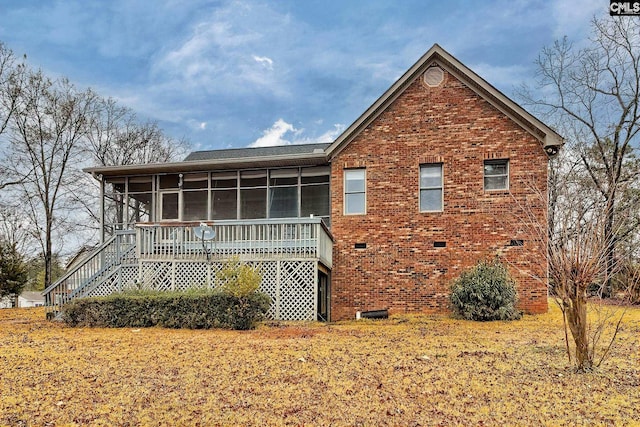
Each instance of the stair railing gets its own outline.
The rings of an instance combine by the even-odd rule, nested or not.
[[[59,313],[63,304],[75,298],[85,295],[84,289],[95,288],[95,285],[109,277],[119,268],[123,259],[128,256],[135,247],[135,232],[131,230],[118,231],[62,277],[42,292],[47,310],[47,317],[52,318]]]

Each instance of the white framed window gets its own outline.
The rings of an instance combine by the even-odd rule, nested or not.
[[[420,195],[419,200],[421,212],[438,212],[443,210],[443,165],[439,163],[437,164],[425,164],[420,166]]]
[[[500,159],[498,160],[484,160],[484,191],[503,190],[509,190],[509,159]]]
[[[366,213],[366,170],[363,168],[359,169],[349,169],[344,171],[344,211],[345,215],[357,215]]]

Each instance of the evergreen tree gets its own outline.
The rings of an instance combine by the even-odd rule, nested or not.
[[[27,282],[27,269],[21,254],[18,252],[14,246],[4,241],[0,241],[0,298],[7,296],[16,296],[21,293]]]

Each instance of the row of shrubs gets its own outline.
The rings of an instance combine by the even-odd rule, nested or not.
[[[237,297],[219,292],[212,291],[196,293],[173,293],[161,292],[136,294],[128,293],[116,294],[106,297],[86,298],[74,300],[65,306],[63,312],[63,320],[70,326],[116,327],[146,327],[157,326],[171,328],[185,328],[198,329],[221,328],[244,330],[253,328],[258,321],[262,320],[271,302],[267,295],[258,293],[245,297]]]
[[[263,319],[271,304],[270,296],[258,291],[262,278],[259,270],[235,259],[227,263],[217,275],[219,286],[214,289],[199,289],[183,292],[174,292],[152,291],[135,289],[105,297],[85,298],[74,300],[66,304],[62,310],[62,318],[69,326],[117,327],[146,327],[157,326],[171,328],[182,328],[199,329],[220,328],[244,330],[253,328],[257,322]]]

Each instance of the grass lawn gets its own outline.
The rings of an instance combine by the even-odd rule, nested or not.
[[[567,364],[560,313],[554,306],[549,313],[512,322],[477,323],[442,317],[402,316],[380,321],[343,322],[331,324],[310,323],[261,325],[256,331],[240,332],[216,330],[120,329],[73,328],[45,321],[42,309],[0,310],[0,425],[17,426],[83,425],[176,425],[180,426],[237,425],[407,426],[458,425],[632,425],[640,423],[640,308],[629,309],[611,357],[595,373],[577,374]]]

